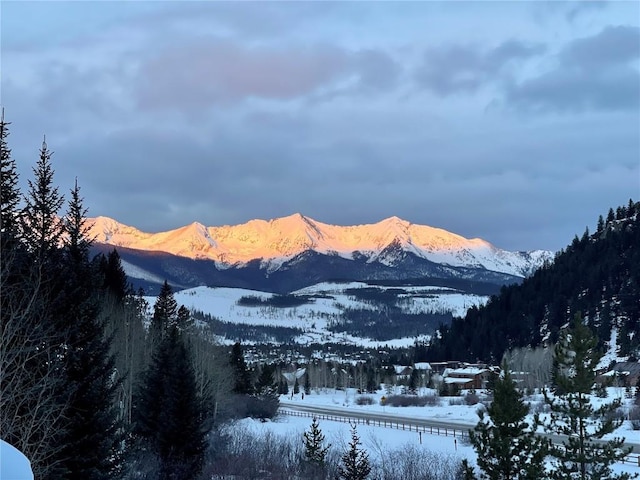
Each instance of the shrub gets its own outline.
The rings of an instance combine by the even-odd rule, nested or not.
[[[387,480],[455,480],[461,477],[460,464],[456,456],[426,451],[413,445],[407,445],[402,448],[382,451],[380,461],[374,461],[372,467],[371,478],[381,478]]]
[[[431,406],[439,404],[439,399],[431,395],[426,396],[404,395],[389,395],[386,400],[386,404],[393,407],[424,406],[429,405]]]
[[[475,405],[479,403],[479,397],[476,393],[468,392],[464,397],[464,401],[466,405]]]
[[[356,405],[372,405],[375,403],[374,399],[370,396],[357,396],[355,400]]]

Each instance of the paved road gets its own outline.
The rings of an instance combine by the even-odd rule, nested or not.
[[[423,429],[435,428],[453,430],[465,433],[476,425],[463,422],[458,422],[446,419],[428,418],[419,418],[393,413],[368,411],[355,408],[323,406],[306,404],[298,402],[281,401],[280,404],[281,408],[301,412],[314,413],[320,415],[328,415],[336,417],[358,419],[397,424],[402,424]],[[625,446],[633,448],[633,453],[636,454],[640,453],[640,443],[634,441],[630,438],[626,438]],[[566,437],[548,434],[542,435],[549,438],[556,444],[560,444]],[[640,435],[636,435],[635,439],[640,440]]]

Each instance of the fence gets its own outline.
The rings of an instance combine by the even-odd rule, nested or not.
[[[285,408],[280,408],[279,412],[285,415],[293,416],[317,418],[320,420],[335,421],[345,423],[351,423],[369,425],[428,434],[448,436],[459,438],[463,441],[468,440],[469,437],[468,430],[424,425],[420,425],[403,421],[394,421],[383,419],[353,417],[346,415],[336,415],[308,412],[289,410]],[[619,461],[621,463],[634,465],[640,467],[640,453],[631,453]]]
[[[324,420],[367,425],[396,429],[406,431],[436,435],[449,436],[463,440],[468,439],[468,430],[443,427],[437,427],[424,425],[420,425],[403,421],[394,421],[383,419],[352,417],[345,415],[334,415],[309,412],[295,411],[281,408],[279,412],[285,415],[316,418],[320,420]]]

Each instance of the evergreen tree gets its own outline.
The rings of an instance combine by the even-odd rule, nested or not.
[[[205,447],[205,414],[201,400],[197,394],[195,373],[188,350],[181,334],[177,328],[171,327],[155,350],[151,364],[143,376],[143,381],[135,400],[133,413],[134,423],[133,433],[138,442],[140,458],[150,457],[156,460],[145,467],[154,470],[151,477],[163,480],[189,480],[196,478],[202,467]]]
[[[152,341],[157,343],[169,326],[175,325],[177,320],[178,304],[174,297],[173,290],[166,280],[165,280],[154,305],[154,312],[151,320],[150,331]]]
[[[325,445],[325,437],[320,428],[317,418],[313,417],[309,431],[303,433],[304,456],[307,466],[308,476],[313,478],[322,476],[325,466],[326,457],[331,445]]]
[[[53,182],[54,171],[51,162],[52,151],[50,152],[45,141],[43,141],[38,162],[33,170],[34,174],[34,180],[28,180],[29,192],[25,199],[25,207],[21,216],[21,223],[22,235],[30,252],[34,254],[36,263],[41,264],[47,260],[50,254],[58,249],[63,232],[63,228],[58,219],[58,213],[63,204],[64,199],[59,193]]]
[[[296,378],[294,383],[293,392],[296,395],[300,393],[300,389],[298,379]]]
[[[420,378],[418,370],[414,368],[411,373],[409,380],[409,382],[408,389],[409,393],[414,395],[417,394],[418,389],[420,381]]]
[[[36,478],[51,478],[56,474],[65,473],[56,469],[61,448],[60,435],[64,425],[64,404],[61,400],[61,392],[65,391],[60,359],[63,355],[64,336],[57,322],[52,321],[52,305],[59,295],[55,287],[61,275],[54,268],[45,268],[21,240],[22,215],[17,206],[21,195],[18,185],[16,166],[7,143],[8,125],[3,114],[0,123],[0,350],[0,430],[2,437],[25,453],[30,460]],[[38,215],[34,207],[31,211],[34,218]],[[49,267],[58,266],[47,261]]]
[[[193,319],[190,312],[188,308],[183,305],[181,305],[178,309],[176,316],[176,322],[178,327],[181,331],[186,332],[190,331],[194,325]]]
[[[341,463],[338,468],[338,477],[342,480],[363,480],[367,479],[371,471],[371,467],[367,452],[360,448],[361,443],[354,423],[351,428],[351,440],[347,451],[343,454]]]
[[[234,380],[233,383],[233,392],[237,394],[248,394],[252,393],[250,374],[245,362],[242,348],[239,342],[236,342],[233,346],[231,352],[229,362],[232,368]]]
[[[11,153],[7,140],[9,133],[8,127],[11,123],[5,122],[4,115],[4,109],[2,109],[2,115],[0,119],[0,231],[2,235],[1,240],[4,244],[10,238],[17,238],[19,234],[19,229],[18,206],[20,199],[20,192],[18,186],[18,175],[15,160],[12,158]]]
[[[262,368],[256,382],[255,387],[255,392],[259,395],[273,393],[276,389],[274,378],[274,367],[266,363]]]
[[[89,260],[90,241],[86,238],[85,213],[77,184],[71,192],[69,210],[64,220],[67,233],[63,253],[62,275],[65,280],[63,292],[65,329],[67,341],[64,352],[64,373],[65,383],[62,400],[66,403],[65,427],[62,434],[63,447],[59,467],[66,471],[67,479],[111,479],[117,475],[120,464],[120,443],[122,439],[118,434],[119,425],[113,399],[119,384],[112,381],[114,360],[110,352],[110,341],[105,338],[103,325],[98,319],[99,308],[98,295],[101,282],[96,275],[97,271]]]
[[[551,409],[551,419],[545,426],[548,432],[567,437],[559,446],[552,445],[550,449],[552,460],[551,479],[574,479],[587,480],[605,478],[629,479],[627,474],[614,475],[609,466],[628,455],[630,449],[623,448],[624,438],[617,438],[606,442],[598,441],[619,427],[622,421],[614,419],[611,413],[620,407],[620,398],[595,410],[592,406],[590,396],[594,390],[595,368],[603,354],[597,350],[597,340],[587,326],[583,324],[581,316],[577,314],[572,323],[571,328],[563,332],[555,349],[554,380],[556,390],[553,398],[545,391],[545,400]]]
[[[105,256],[107,257],[101,257],[100,267],[103,280],[103,289],[110,294],[114,296],[116,300],[121,301],[125,299],[126,295],[131,293],[131,288],[128,282],[126,274],[122,266],[119,254],[115,248]]]
[[[486,480],[520,479],[537,480],[544,477],[544,462],[547,449],[546,442],[534,434],[538,425],[537,415],[534,419],[533,426],[529,426],[525,419],[529,409],[511,376],[507,363],[502,363],[503,376],[497,379],[493,391],[493,401],[487,409],[488,421],[483,412],[479,412],[480,421],[470,433],[470,440],[478,456],[477,462],[481,472],[479,479]],[[473,477],[470,467],[466,466],[468,478]]]
[[[247,414],[253,417],[262,419],[273,418],[276,414],[279,406],[278,389],[274,379],[274,366],[266,364],[262,368],[254,389],[254,393],[250,399]]]

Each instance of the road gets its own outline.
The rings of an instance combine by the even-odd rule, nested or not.
[[[429,418],[419,418],[392,413],[371,411],[345,407],[338,407],[304,404],[280,400],[280,408],[293,411],[349,419],[357,419],[371,422],[395,425],[399,424],[411,429],[419,429],[425,431],[432,429],[448,430],[454,431],[458,434],[465,434],[476,425],[474,424]],[[631,442],[628,437],[625,447],[632,447],[633,458],[636,459],[640,467],[640,442]],[[541,435],[550,439],[556,444],[560,444],[566,437],[548,434]]]
[[[280,400],[280,406],[289,410],[332,416],[337,417],[367,420],[379,422],[384,422],[424,428],[437,428],[455,430],[465,433],[475,425],[461,422],[454,422],[446,420],[419,418],[408,416],[398,415],[394,413],[378,412],[346,408],[305,404],[304,405],[299,402],[291,402]]]

